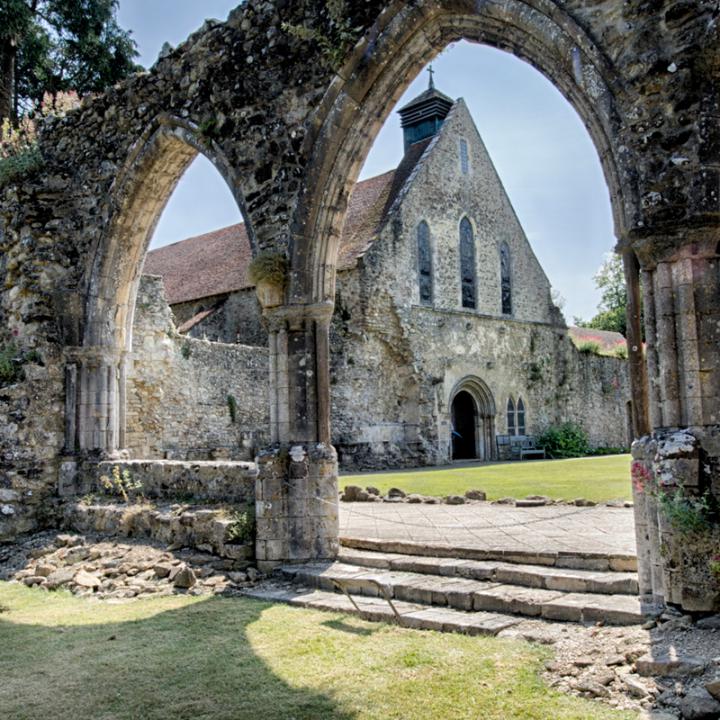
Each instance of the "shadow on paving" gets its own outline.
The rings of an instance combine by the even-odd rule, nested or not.
[[[354,716],[339,708],[331,698],[315,691],[288,686],[255,652],[246,631],[271,604],[254,601],[239,603],[229,599],[213,598],[178,609],[165,610],[146,618],[106,624],[51,626],[14,623],[0,613],[0,678],[0,716],[5,720],[35,720],[46,716],[58,720],[157,720],[161,719],[266,720],[314,719],[351,720]]]

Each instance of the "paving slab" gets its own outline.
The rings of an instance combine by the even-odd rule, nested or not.
[[[490,550],[517,551],[568,555],[567,563],[573,562],[570,556],[580,553],[596,553],[608,556],[632,556],[636,554],[633,509],[601,506],[585,507],[558,505],[520,508],[483,502],[455,506],[397,503],[352,503],[340,502],[340,533],[342,537],[404,541]],[[632,569],[618,560],[614,569]]]

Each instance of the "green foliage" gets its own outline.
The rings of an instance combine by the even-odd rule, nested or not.
[[[579,344],[577,348],[580,353],[587,354],[591,354],[600,355],[600,343],[593,341],[586,341]]]
[[[288,262],[285,254],[266,251],[258,254],[251,262],[248,269],[248,276],[251,282],[257,285],[260,281],[279,287],[284,287],[286,281],[288,269]]]
[[[536,438],[537,447],[544,447],[548,456],[554,459],[581,457],[589,453],[589,445],[587,433],[578,424],[567,422],[557,426],[550,426]]]
[[[688,534],[693,533],[700,533],[708,530],[713,523],[714,512],[710,490],[698,497],[687,496],[679,487],[674,493],[670,494],[663,491],[657,491],[657,497],[661,512],[665,515],[675,529],[682,533]]]
[[[104,475],[100,476],[99,481],[100,485],[108,494],[122,497],[124,503],[129,503],[131,498],[138,500],[142,497],[139,492],[142,488],[142,483],[138,480],[133,480],[130,471],[126,468],[121,471],[119,466],[113,465],[111,472],[111,476]]]
[[[17,347],[13,344],[10,344],[0,347],[0,387],[12,384],[16,382],[21,378],[22,372],[21,364]]]
[[[611,446],[601,446],[599,447],[588,449],[587,456],[596,456],[619,455],[625,454],[629,452],[628,448],[615,447]]]
[[[43,361],[37,350],[22,351],[13,343],[9,343],[5,345],[0,345],[0,387],[11,385],[24,379],[23,365],[27,363],[34,363],[39,364]]]
[[[43,165],[43,159],[36,145],[15,154],[5,158],[0,158],[0,187],[16,181],[20,178],[30,175],[40,170]]]
[[[237,401],[233,394],[227,394],[227,401],[228,409],[231,421],[234,424],[237,420]]]
[[[217,137],[218,126],[217,119],[213,117],[205,118],[199,125],[198,130],[201,136],[208,139],[213,139]]]
[[[227,529],[226,536],[229,543],[238,544],[245,544],[253,541],[255,536],[255,510],[254,505],[249,504],[245,509],[232,511],[228,518],[233,522]]]
[[[0,117],[18,117],[31,111],[47,92],[54,94],[72,89],[80,93],[99,92],[140,69],[133,61],[137,54],[136,45],[129,32],[120,28],[116,20],[118,0],[4,0],[0,5],[0,56],[4,58],[3,66],[7,74],[0,78]],[[2,87],[10,90],[3,93]]]
[[[346,0],[325,0],[327,20],[326,27],[322,29],[303,25],[294,25],[287,23],[282,23],[282,29],[289,34],[301,40],[315,42],[320,48],[323,59],[328,67],[333,70],[339,70],[350,48],[355,42],[362,27],[353,27],[352,20],[347,16],[348,8]]]
[[[628,352],[626,344],[618,344],[613,350],[613,355],[621,359],[628,360]]]
[[[189,359],[191,355],[191,348],[190,343],[187,342],[182,345],[180,350],[181,354],[184,359]]]
[[[710,561],[709,566],[711,574],[720,582],[720,555],[715,555]]]

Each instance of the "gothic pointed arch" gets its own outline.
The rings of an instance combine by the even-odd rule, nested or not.
[[[508,435],[516,435],[516,414],[515,405],[512,397],[510,396],[507,401],[506,409],[507,431]]]
[[[524,401],[523,401],[522,397],[518,397],[516,412],[516,419],[517,435],[526,435],[526,418],[525,413],[526,413]]]
[[[420,303],[426,305],[433,305],[433,267],[432,248],[429,224],[423,219],[418,225],[416,230],[417,240],[418,266],[418,282]]]
[[[501,291],[501,304],[502,314],[507,315],[512,315],[512,273],[510,249],[506,241],[501,243],[500,250],[500,269]]]
[[[459,231],[459,244],[461,299],[462,308],[475,309],[477,305],[476,253],[474,232],[470,220],[465,216],[460,220]]]

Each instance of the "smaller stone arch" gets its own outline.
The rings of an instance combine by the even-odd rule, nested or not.
[[[458,382],[451,392],[449,404],[451,419],[451,458],[456,459],[475,459],[487,461],[496,459],[495,432],[496,405],[491,391],[483,380],[475,376],[467,376]],[[461,418],[459,413],[464,413],[463,422],[466,433],[458,432],[457,425]],[[468,429],[472,434],[472,440],[467,439]],[[472,412],[472,419],[467,418],[468,412]],[[457,455],[456,450],[461,451]]]

